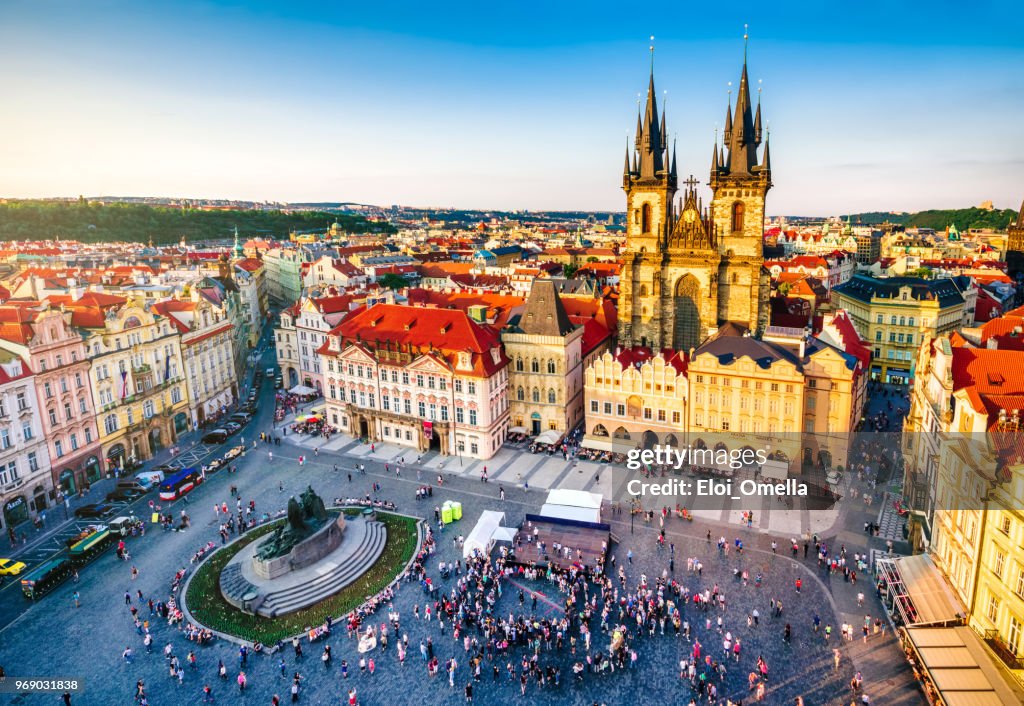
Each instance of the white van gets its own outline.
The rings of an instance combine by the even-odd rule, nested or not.
[[[138,473],[135,478],[139,485],[148,491],[149,490],[159,485],[164,480],[165,476],[163,472],[159,471],[150,471]]]

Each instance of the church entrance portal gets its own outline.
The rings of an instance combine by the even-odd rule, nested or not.
[[[691,348],[695,348],[700,343],[701,329],[700,315],[697,306],[700,294],[698,281],[691,275],[686,275],[677,282],[674,299],[674,318],[673,349],[682,352],[688,352]]]

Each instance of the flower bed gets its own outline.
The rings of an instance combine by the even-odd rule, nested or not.
[[[276,528],[283,520],[255,528],[235,543],[217,552],[199,567],[188,586],[185,602],[194,619],[205,627],[249,641],[259,641],[268,645],[324,623],[328,615],[338,618],[343,616],[380,592],[399,576],[417,549],[418,535],[415,519],[379,511],[376,518],[387,527],[387,538],[383,552],[376,562],[356,581],[320,603],[287,615],[271,618],[244,613],[227,602],[220,593],[219,584],[220,573],[229,561],[247,545]]]

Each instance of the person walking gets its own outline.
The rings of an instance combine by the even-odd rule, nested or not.
[[[247,681],[246,675],[244,671],[240,671],[237,677],[237,681],[239,689],[239,693],[243,693],[246,687]]]

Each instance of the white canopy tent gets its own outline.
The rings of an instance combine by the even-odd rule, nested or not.
[[[505,518],[504,512],[485,510],[463,544],[463,559],[468,559],[478,552],[485,556],[489,554],[494,544],[498,539],[502,539],[506,535],[497,536],[502,529],[501,524]]]
[[[562,434],[555,430],[547,430],[538,435],[535,440],[538,443],[553,445],[559,442],[562,438]]]
[[[299,384],[290,389],[289,392],[296,395],[307,395],[316,393],[316,390],[304,385]]]
[[[545,503],[541,508],[540,515],[544,517],[556,518],[595,523],[601,523],[601,508],[604,497],[600,494],[580,490],[564,489],[555,489],[550,491]]]

